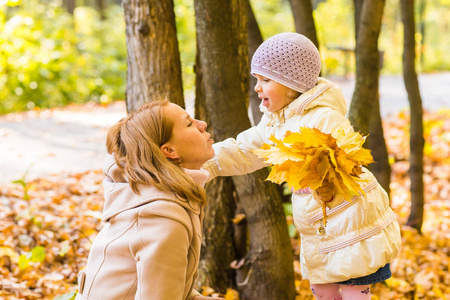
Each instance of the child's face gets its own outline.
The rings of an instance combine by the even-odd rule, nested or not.
[[[210,134],[206,130],[207,126],[206,122],[191,118],[187,112],[179,106],[170,102],[164,109],[165,115],[172,120],[173,124],[172,136],[168,142],[161,147],[166,156],[173,159],[181,159],[181,166],[188,169],[200,169],[205,162],[214,156],[214,152],[212,145],[214,141],[210,138]]]
[[[258,93],[258,97],[262,100],[262,104],[266,107],[268,111],[273,112],[277,111],[281,109],[292,102],[296,98],[291,96],[293,91],[289,88],[277,82],[270,79],[257,74],[253,75],[257,78],[257,82],[254,88],[254,91]]]

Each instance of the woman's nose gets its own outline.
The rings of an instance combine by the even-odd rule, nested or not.
[[[207,123],[205,121],[197,120],[197,126],[199,129],[199,130],[203,132],[204,131],[206,131],[207,127]]]

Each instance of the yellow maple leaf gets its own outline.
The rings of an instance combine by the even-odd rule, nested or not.
[[[267,179],[268,180],[278,184],[281,184],[288,181],[290,179],[288,179],[291,173],[295,173],[299,171],[301,169],[297,166],[299,165],[294,164],[293,165],[291,161],[286,161],[286,162],[280,165],[272,165],[272,169]]]
[[[274,142],[275,146],[270,146],[272,145],[265,144],[259,149],[253,150],[254,153],[270,162],[272,164],[282,164],[288,160],[295,161],[301,161],[302,157],[295,152],[293,152],[291,148],[285,146],[282,141],[275,138],[274,136],[269,139]]]
[[[285,182],[295,190],[306,188],[316,189],[322,186],[325,180],[331,183],[336,193],[340,194],[349,202],[354,195],[365,194],[360,185],[362,179],[358,177],[363,172],[361,166],[374,162],[369,150],[362,148],[366,138],[349,128],[345,129],[341,127],[336,129],[330,134],[326,134],[315,128],[309,128],[301,127],[297,133],[288,132],[282,140],[271,137],[272,146],[266,144],[260,149],[253,151],[257,155],[263,158],[273,166],[267,179],[278,184]]]
[[[370,150],[361,148],[367,138],[356,132],[349,130],[344,130],[341,126],[332,132],[332,136],[336,138],[337,146],[360,165],[367,165],[373,162],[373,158],[370,153]]]

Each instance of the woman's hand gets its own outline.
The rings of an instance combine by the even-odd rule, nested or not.
[[[328,181],[324,180],[322,186],[316,189],[317,194],[320,200],[324,202],[331,202],[329,201],[333,200],[333,184]]]
[[[225,300],[224,298],[220,297],[210,297],[199,295],[196,296],[192,299],[195,300]]]

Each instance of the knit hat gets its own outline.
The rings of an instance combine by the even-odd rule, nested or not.
[[[319,51],[313,43],[305,36],[297,33],[280,33],[268,39],[261,44],[253,55],[251,65],[251,74],[257,74],[268,78],[299,92],[303,93],[314,87],[318,79],[321,67],[321,63]]]

